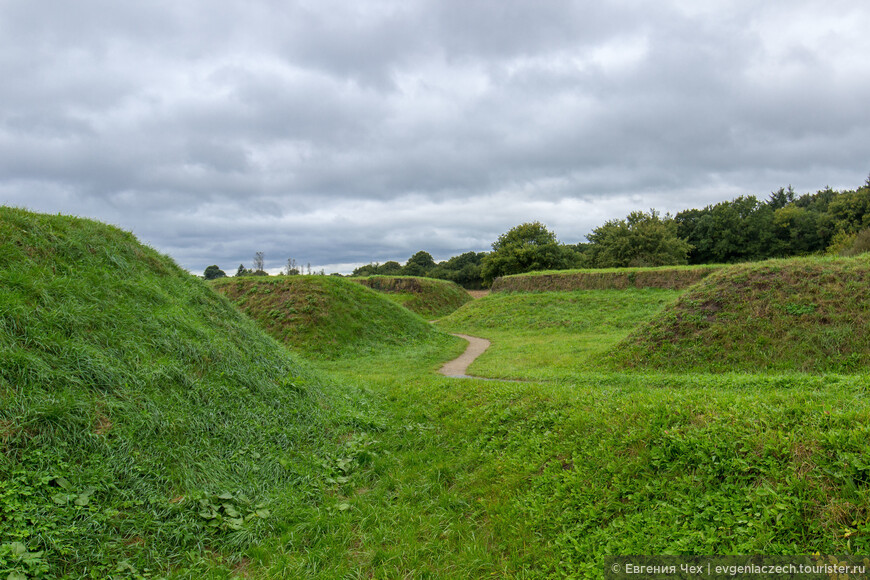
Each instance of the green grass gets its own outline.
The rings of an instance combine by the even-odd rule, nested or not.
[[[661,369],[666,371],[695,372],[811,372],[866,373],[870,365],[870,291],[870,260],[863,258],[806,258],[802,259],[775,260],[729,267],[705,279],[660,315],[641,326],[611,353],[611,368]]]
[[[381,294],[347,279],[328,276],[282,276],[278,277],[257,277],[225,278],[213,282],[213,288],[226,296],[245,313],[255,320],[274,337],[309,357],[332,358],[362,352],[369,352],[423,340],[432,330],[429,324],[417,315],[401,307]]]
[[[679,296],[680,291],[659,289],[631,289],[623,290],[589,290],[568,292],[494,293],[470,303],[437,323],[438,328],[451,332],[458,332],[489,339],[493,345],[469,369],[469,373],[487,377],[521,379],[571,379],[594,364],[596,360],[640,323],[646,321]]]
[[[725,266],[719,265],[694,265],[692,266],[673,266],[540,271],[501,277],[495,280],[492,287],[493,292],[538,292],[617,289],[636,288],[655,288],[681,290],[693,285]]]
[[[393,301],[427,319],[440,318],[453,312],[463,305],[471,300],[471,296],[462,288],[453,282],[428,278],[401,276],[371,276],[362,278],[350,278],[354,281],[381,293]]]
[[[12,571],[32,577],[465,578],[601,578],[606,554],[866,554],[870,549],[870,387],[867,372],[805,374],[792,356],[777,371],[687,372],[678,366],[623,371],[599,360],[633,330],[653,323],[697,290],[638,289],[491,295],[465,305],[439,323],[438,328],[489,337],[494,345],[472,372],[532,380],[513,382],[444,378],[434,371],[463,350],[464,344],[354,282],[286,289],[287,280],[238,286],[239,294],[274,309],[288,302],[310,307],[324,318],[366,315],[396,318],[398,340],[385,340],[376,331],[315,328],[298,350],[313,359],[303,364],[203,283],[121,231],[91,222],[4,209],[0,215],[0,328],[0,578]],[[848,288],[856,272],[837,262],[794,262],[791,285],[802,298],[815,287]],[[813,316],[822,303],[793,300],[783,311],[793,317]],[[813,267],[828,273],[800,286]],[[843,309],[862,303],[849,298]]]
[[[209,572],[221,578],[245,563],[246,551],[331,503],[328,491],[341,441],[367,400],[365,393],[332,386],[270,338],[202,282],[121,230],[91,221],[61,216],[47,216],[0,207],[0,547],[0,575],[39,577],[177,576],[198,578]]]
[[[344,530],[355,554],[359,575],[386,578],[412,576],[443,578],[491,577],[524,578],[600,577],[606,554],[760,554],[865,553],[870,547],[870,466],[868,452],[870,383],[862,377],[827,375],[695,375],[586,373],[569,382],[508,382],[447,379],[430,373],[456,347],[434,344],[402,353],[332,361],[321,366],[345,382],[361,381],[380,395],[385,427],[378,435],[379,451],[392,460],[366,494],[353,495]]]

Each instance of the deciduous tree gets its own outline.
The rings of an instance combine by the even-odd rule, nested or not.
[[[591,244],[587,251],[592,265],[601,268],[613,267],[678,265],[687,263],[687,256],[691,247],[686,240],[679,238],[677,231],[677,223],[667,214],[663,219],[656,210],[651,209],[649,213],[638,211],[632,212],[623,220],[612,220],[595,229],[587,237]]]
[[[490,285],[496,277],[533,271],[552,269],[562,269],[569,266],[571,259],[571,251],[557,241],[555,234],[538,221],[519,225],[500,236],[492,245],[493,251],[482,259],[481,271],[485,285]]]

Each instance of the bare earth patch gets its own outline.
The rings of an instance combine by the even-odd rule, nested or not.
[[[462,334],[453,334],[468,341],[469,345],[464,353],[456,359],[445,364],[439,371],[443,375],[456,378],[472,378],[466,372],[469,365],[488,348],[491,344],[489,340]]]

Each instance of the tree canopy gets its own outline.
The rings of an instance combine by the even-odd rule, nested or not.
[[[687,257],[691,247],[687,241],[677,235],[677,223],[667,214],[663,219],[656,210],[651,209],[649,213],[638,211],[631,212],[626,219],[609,221],[594,230],[587,237],[592,244],[586,251],[592,266],[601,268],[676,265],[687,263]]]
[[[493,251],[483,258],[481,269],[485,284],[489,285],[496,277],[533,271],[567,268],[571,263],[573,256],[571,250],[559,244],[555,234],[547,229],[544,225],[537,221],[518,225],[499,237],[492,245]]]
[[[217,279],[220,278],[227,277],[227,274],[216,265],[210,265],[205,269],[204,274],[204,278],[207,280]]]

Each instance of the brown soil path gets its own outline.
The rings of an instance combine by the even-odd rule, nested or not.
[[[443,375],[456,378],[476,378],[466,374],[468,366],[490,346],[490,341],[485,339],[462,334],[453,334],[468,341],[469,345],[464,353],[458,358],[445,364],[439,371]]]

